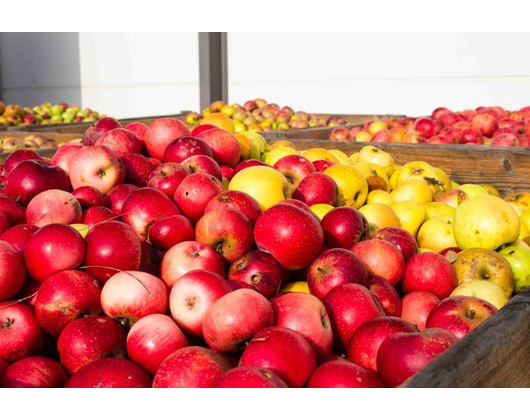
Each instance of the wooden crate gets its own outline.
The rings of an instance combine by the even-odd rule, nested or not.
[[[27,126],[15,126],[7,128],[10,131],[35,132],[73,133],[82,134],[94,123],[72,123],[68,124],[33,125]],[[133,122],[140,122],[149,125],[156,120],[160,118],[167,118],[169,117],[184,120],[189,111],[182,111],[181,113],[173,115],[152,116],[146,117],[141,117],[118,119],[123,126]]]
[[[475,330],[458,342],[403,384],[404,387],[419,388],[430,387],[435,388],[458,387],[530,387],[530,287],[515,297],[496,314],[487,320]]]
[[[9,131],[0,133],[0,139],[8,137],[12,137],[20,139],[23,139],[28,136],[34,134],[41,134],[55,141],[59,144],[66,143],[81,138],[81,135],[74,133],[63,133],[43,132],[35,133],[25,132]],[[57,150],[57,148],[52,148],[50,149],[46,149],[36,150],[41,156],[50,157],[51,159]],[[0,153],[0,164],[4,163],[6,158],[11,154],[9,153]]]

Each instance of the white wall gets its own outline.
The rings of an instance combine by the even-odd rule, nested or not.
[[[0,98],[5,101],[17,103],[26,106],[33,106],[46,101],[55,102],[65,101],[73,105],[79,104],[116,117],[129,117],[178,113],[182,110],[199,109],[199,78],[198,33],[27,33],[1,33],[0,38]]]
[[[229,93],[231,102],[239,102],[258,97],[263,97],[280,105],[288,105],[311,112],[350,113],[403,113],[411,115],[425,115],[438,106],[445,106],[456,110],[484,105],[499,105],[512,109],[530,105],[530,62],[526,53],[530,40],[530,34],[409,34],[403,33],[385,34],[347,33],[307,34],[286,33],[280,34],[228,33],[229,67]]]

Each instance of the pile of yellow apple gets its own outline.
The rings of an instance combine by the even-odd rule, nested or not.
[[[436,252],[445,256],[452,262],[457,274],[461,270],[469,272],[464,266],[473,265],[472,272],[479,281],[463,284],[453,291],[453,295],[468,295],[482,298],[500,308],[507,302],[509,297],[530,285],[530,192],[514,193],[502,199],[498,191],[491,185],[459,184],[451,180],[443,170],[423,161],[410,162],[401,166],[396,164],[391,155],[373,146],[366,146],[350,156],[339,150],[329,150],[318,148],[299,151],[289,141],[277,141],[267,145],[261,159],[271,166],[287,155],[300,155],[312,161],[317,168],[334,180],[338,188],[338,198],[336,204],[315,204],[309,208],[322,219],[327,212],[338,206],[351,206],[363,213],[370,225],[371,234],[379,229],[393,226],[405,229],[416,238],[420,252]],[[263,185],[262,193],[271,196],[269,182],[257,176],[253,182]],[[296,283],[289,286],[289,290],[305,290],[305,285]],[[513,276],[502,271],[513,272]]]

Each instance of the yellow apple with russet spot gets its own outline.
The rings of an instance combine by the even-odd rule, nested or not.
[[[245,192],[254,198],[258,203],[263,211],[264,211],[283,200],[291,197],[289,186],[288,182],[284,175],[272,168],[265,166],[252,166],[244,169],[237,173],[231,180],[228,186],[228,190],[235,190]]]
[[[428,220],[436,218],[441,220],[447,223],[452,223],[454,219],[455,212],[455,208],[447,204],[438,202],[432,202],[434,203],[429,203],[424,206],[426,213],[426,220]]]
[[[346,206],[358,209],[364,205],[366,201],[368,193],[368,183],[361,173],[351,165],[347,165],[337,164],[326,169],[324,173],[332,178],[337,185],[338,191],[338,195],[337,206]]]
[[[395,202],[409,201],[413,201],[420,204],[424,205],[433,202],[433,195],[431,190],[427,182],[417,179],[411,179],[397,186],[391,193],[391,195]]]
[[[385,171],[382,168],[375,164],[367,162],[360,162],[353,165],[366,179],[368,183],[369,191],[382,190],[388,192],[390,191],[389,185],[389,181]]]
[[[405,201],[397,203],[390,206],[399,219],[401,227],[406,230],[414,236],[416,236],[418,230],[423,223],[425,219],[425,211],[424,207],[420,204],[416,202],[410,201]]]
[[[506,198],[505,196],[505,201],[511,204],[516,207],[520,210],[519,214],[523,214],[526,211],[530,210],[530,192],[519,192],[508,195]]]
[[[442,220],[437,218],[433,218],[424,222],[419,231],[417,236],[418,244],[421,247],[429,248],[438,253],[447,248],[457,247],[453,232],[453,227],[451,223],[446,223]]]
[[[440,184],[444,184],[438,179],[438,174],[435,168],[426,162],[422,161],[412,161],[414,162],[409,162],[402,166],[395,185],[399,186],[409,180],[415,179],[427,182],[433,194],[436,194],[440,188]]]
[[[367,162],[375,164],[382,168],[388,176],[391,176],[394,170],[395,164],[393,157],[388,153],[377,148],[373,146],[364,146],[359,152],[359,156],[358,158],[359,162]]]

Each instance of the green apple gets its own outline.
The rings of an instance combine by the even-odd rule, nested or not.
[[[51,112],[52,116],[60,116],[63,112],[63,110],[61,106],[60,105],[56,105],[51,108]]]
[[[509,246],[500,251],[499,254],[503,255],[507,259],[511,266],[514,276],[515,281],[514,292],[519,293],[520,292],[530,285],[530,250],[525,249],[514,246]]]

